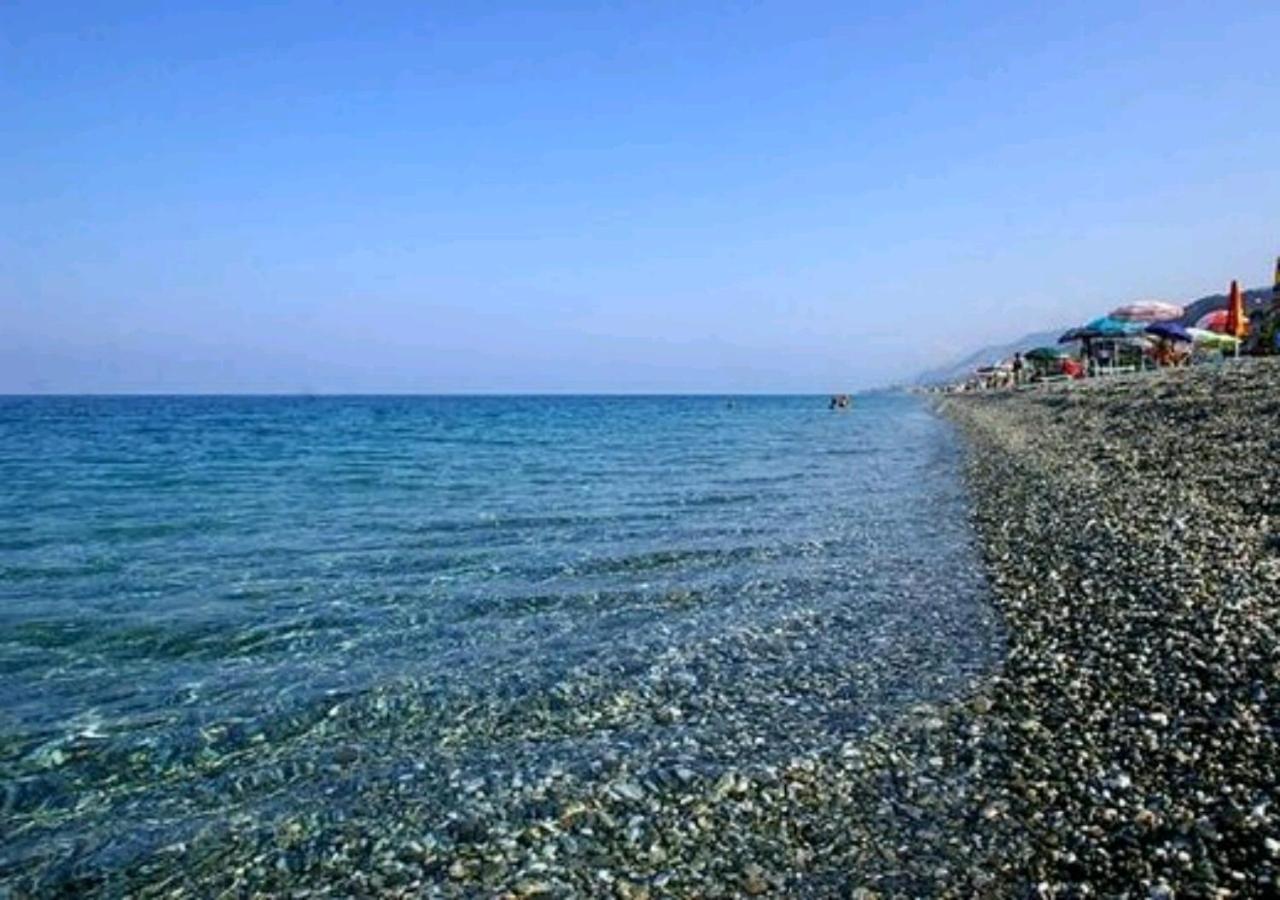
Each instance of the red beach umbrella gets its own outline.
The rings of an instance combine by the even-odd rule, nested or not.
[[[1204,315],[1197,322],[1195,327],[1204,330],[1212,331],[1224,334],[1228,333],[1227,329],[1228,309],[1218,309]]]
[[[1237,280],[1232,279],[1230,289],[1228,306],[1224,332],[1238,338],[1245,338],[1248,333],[1248,319],[1245,312],[1243,296]]]

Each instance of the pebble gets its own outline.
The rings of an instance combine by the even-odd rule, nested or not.
[[[468,744],[466,725],[411,735],[409,716],[429,716],[432,699],[388,694],[384,735],[413,737],[384,760],[390,776],[374,790],[341,774],[367,764],[368,746],[352,757],[336,743],[319,763],[341,770],[296,829],[247,823],[182,842],[183,850],[144,861],[99,891],[120,894],[202,894],[570,897],[731,896],[877,897],[910,896],[1273,896],[1280,879],[1280,826],[1272,809],[1280,772],[1277,647],[1280,636],[1280,561],[1264,540],[1277,521],[1280,462],[1280,364],[1244,362],[1211,369],[944,399],[939,406],[965,436],[974,530],[1007,643],[1003,667],[968,673],[966,691],[895,715],[877,708],[862,731],[835,739],[800,713],[859,684],[859,674],[806,668],[819,654],[794,656],[787,683],[726,722],[723,748],[693,726],[716,713],[719,672],[711,666],[631,678],[636,687],[599,698],[585,679],[568,678],[537,712],[540,732],[503,731],[480,697],[467,721],[491,721],[490,743]],[[526,745],[580,734],[599,740],[583,758],[513,772],[503,766]],[[628,727],[642,721],[663,724],[661,754],[639,755]],[[447,786],[440,803],[413,802],[420,784],[393,776],[409,771]],[[765,625],[723,652],[790,646]],[[332,727],[358,704],[325,705],[299,733]],[[786,710],[793,733],[767,737],[756,725],[773,710]],[[42,777],[56,778],[67,764],[65,749],[41,749]],[[4,804],[25,804],[35,785],[5,785]],[[813,629],[796,628],[796,642],[814,641]]]

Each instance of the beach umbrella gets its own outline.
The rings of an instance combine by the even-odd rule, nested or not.
[[[1233,279],[1230,286],[1229,298],[1224,332],[1238,338],[1243,338],[1247,336],[1249,327],[1248,318],[1245,312],[1243,296],[1238,281]]]
[[[1110,316],[1103,316],[1086,323],[1081,329],[1080,337],[1103,338],[1120,338],[1140,334],[1146,327],[1145,323],[1114,318]]]
[[[1145,333],[1171,341],[1191,342],[1192,338],[1185,328],[1178,323],[1170,322],[1158,322],[1146,326]]]
[[[1235,349],[1239,342],[1237,338],[1217,332],[1198,328],[1187,328],[1187,332],[1195,345],[1209,349],[1218,349],[1230,351]]]
[[[1216,309],[1202,316],[1195,324],[1196,329],[1211,331],[1221,333],[1226,333],[1228,314],[1228,309]]]
[[[1023,354],[1025,359],[1033,361],[1052,361],[1060,359],[1068,355],[1065,351],[1053,347],[1041,346],[1028,351]]]
[[[1070,329],[1058,338],[1058,343],[1066,343],[1081,340],[1086,340],[1093,336],[1083,328],[1078,327]]]
[[[1183,307],[1162,301],[1150,300],[1135,302],[1121,306],[1111,312],[1110,317],[1116,319],[1149,323],[1178,320],[1184,315]]]

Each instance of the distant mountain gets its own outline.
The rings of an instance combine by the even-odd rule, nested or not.
[[[979,367],[989,365],[1012,356],[1015,352],[1028,350],[1040,346],[1055,346],[1058,339],[1070,326],[1065,326],[1051,331],[1036,332],[1025,335],[1017,340],[1004,344],[988,345],[956,361],[924,372],[917,376],[915,383],[919,385],[944,384],[960,380],[971,374]]]
[[[920,373],[913,381],[918,385],[944,384],[961,380],[978,368],[1012,356],[1015,352],[1028,350],[1038,346],[1055,346],[1059,337],[1073,325],[1064,325],[1052,330],[1031,333],[1011,342],[986,346],[950,363]],[[1207,313],[1227,306],[1228,298],[1226,294],[1214,294],[1197,299],[1185,305],[1185,313],[1181,323],[1191,326]],[[1272,288],[1252,288],[1245,292],[1246,310],[1250,315],[1261,310],[1271,303]]]

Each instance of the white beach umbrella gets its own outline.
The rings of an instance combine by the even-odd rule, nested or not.
[[[1117,319],[1152,323],[1156,322],[1177,320],[1183,317],[1184,311],[1182,307],[1175,304],[1154,300],[1132,302],[1121,306],[1111,312],[1110,316]]]

